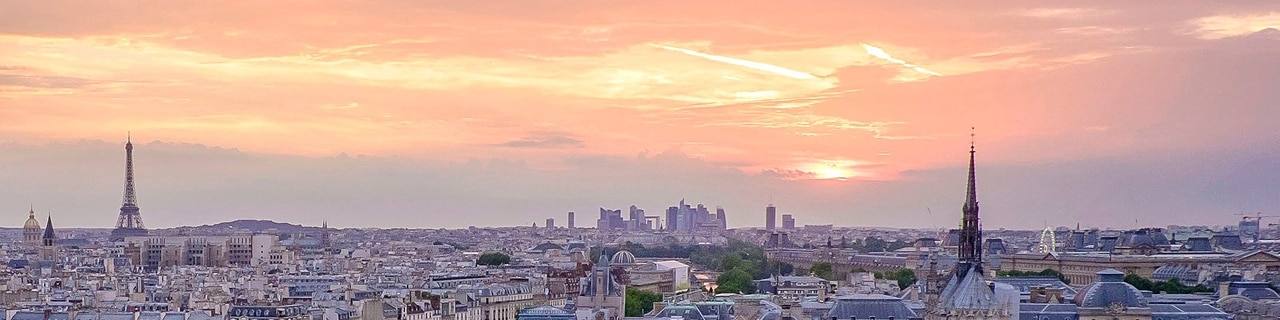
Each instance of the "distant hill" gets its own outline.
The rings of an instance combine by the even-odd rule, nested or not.
[[[224,222],[211,225],[205,225],[193,227],[199,229],[247,229],[255,232],[259,232],[270,229],[275,229],[281,232],[286,233],[309,231],[319,228],[312,226],[306,226],[294,224],[270,221],[271,220],[233,220],[235,221]]]

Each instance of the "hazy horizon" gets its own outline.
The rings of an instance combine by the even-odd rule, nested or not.
[[[594,226],[599,207],[624,209],[632,203],[657,216],[681,199],[727,210],[729,227],[763,226],[764,207],[772,202],[803,225],[952,228],[959,223],[971,131],[976,133],[978,194],[984,227],[1022,229],[1075,225],[1124,228],[1171,225],[1232,225],[1244,212],[1280,212],[1280,89],[1280,3],[985,2],[981,3],[815,1],[801,6],[787,3],[687,2],[292,2],[140,5],[126,2],[0,1],[0,211],[12,214],[1,226],[22,226],[29,205],[66,227],[113,227],[124,185],[124,141],[132,131],[139,207],[146,226],[156,228],[256,219],[352,227],[442,227],[540,225],[549,217],[563,227],[568,211],[576,211],[578,226]]]

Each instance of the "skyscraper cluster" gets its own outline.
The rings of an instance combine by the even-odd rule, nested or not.
[[[659,217],[653,216],[646,216],[644,210],[632,204],[628,209],[628,213],[624,220],[621,209],[612,209],[600,208],[600,217],[597,221],[597,228],[600,230],[650,230],[655,229],[655,223]]]
[[[626,222],[622,217],[620,209],[611,209],[599,208],[599,219],[597,219],[597,229],[602,230],[618,230],[626,228]]]
[[[707,207],[702,204],[698,204],[694,206],[687,205],[683,198],[677,206],[668,207],[666,214],[666,229],[672,231],[716,230],[723,230],[727,228],[727,218],[723,208],[717,207],[714,214],[710,213]]]

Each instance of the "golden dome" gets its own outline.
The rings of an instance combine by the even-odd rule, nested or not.
[[[32,210],[28,213],[30,213],[28,220],[25,222],[24,229],[34,229],[39,230],[41,227],[39,222],[34,216],[34,211]]]

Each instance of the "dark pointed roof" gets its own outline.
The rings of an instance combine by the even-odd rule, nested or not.
[[[977,150],[971,141],[966,198],[962,211],[961,229],[959,230],[958,261],[972,264],[973,269],[983,272],[984,268],[982,261],[983,260],[982,235],[979,214],[979,208],[976,193],[975,155]],[[962,275],[967,272],[967,266],[962,268],[958,265],[956,272]]]
[[[968,170],[968,176],[966,197],[966,201],[964,205],[964,211],[968,212],[970,210],[977,211],[978,206],[978,202],[976,194],[975,162],[976,146],[971,142],[970,160]]]
[[[42,239],[56,239],[53,228],[52,219],[51,221],[51,216],[49,216],[45,227]]]

